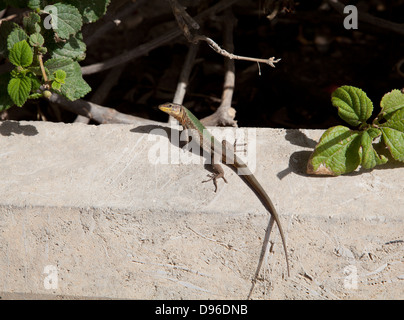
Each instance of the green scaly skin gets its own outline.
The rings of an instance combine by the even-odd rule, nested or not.
[[[171,103],[166,103],[159,106],[159,109],[167,113],[179,121],[183,128],[189,131],[191,137],[197,141],[204,151],[208,152],[215,159],[219,159],[224,163],[237,169],[238,173],[248,186],[252,189],[264,206],[270,213],[275,221],[279,229],[284,249],[288,275],[290,276],[289,262],[285,237],[283,231],[278,214],[271,200],[263,188],[248,168],[246,164],[235,154],[233,148],[229,147],[225,142],[221,143],[213,137],[200,121],[186,108],[182,105]],[[211,177],[217,189],[216,179],[222,178],[227,182],[224,177],[224,172],[220,165],[212,161],[216,173]],[[269,234],[266,234],[262,251],[264,254],[267,250]],[[262,253],[257,269],[256,276],[257,277],[261,268],[264,256]],[[228,162],[229,159],[234,161]],[[272,228],[268,228],[267,232]]]

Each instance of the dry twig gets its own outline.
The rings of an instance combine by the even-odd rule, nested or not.
[[[174,97],[173,102],[178,104],[182,104],[184,99],[189,81],[190,74],[192,69],[199,46],[198,44],[191,44],[188,51],[187,55],[180,74],[179,79]]]
[[[250,61],[260,63],[264,63],[269,65],[275,67],[274,63],[280,62],[280,59],[276,59],[272,57],[268,59],[264,59],[248,57],[236,55],[227,51],[219,46],[215,41],[208,37],[204,35],[200,35],[196,34],[196,30],[198,30],[199,26],[197,22],[187,14],[185,10],[182,6],[178,4],[177,0],[170,0],[171,5],[178,24],[184,35],[190,43],[191,42],[196,43],[200,41],[204,41],[208,43],[211,48],[218,53],[230,59]],[[195,31],[190,31],[193,29]]]
[[[52,102],[69,111],[89,118],[99,123],[105,124],[108,123],[117,123],[139,125],[149,124],[160,125],[160,123],[155,121],[145,119],[126,114],[121,113],[111,108],[104,107],[94,103],[84,100],[80,99],[73,101],[69,101],[57,94],[52,94],[49,100]]]
[[[93,74],[116,66],[134,59],[144,55],[148,53],[152,50],[168,43],[175,39],[177,37],[181,35],[181,31],[177,28],[173,28],[161,36],[147,43],[141,45],[129,51],[110,59],[100,63],[96,63],[88,66],[82,67],[82,71],[83,75]],[[207,9],[195,17],[195,21],[201,22],[208,18],[211,15],[215,13],[223,10],[239,0],[223,0],[218,3]]]
[[[124,69],[125,65],[124,63],[116,68],[114,68],[110,71],[108,73],[103,81],[92,96],[91,98],[91,102],[99,105],[103,104],[112,88],[116,85]],[[88,123],[90,119],[86,116],[78,115],[74,122]]]
[[[107,14],[94,25],[88,25],[88,28],[86,30],[89,35],[85,37],[85,41],[87,46],[88,46],[98,39],[98,38],[106,33],[112,29],[117,28],[116,20],[120,20],[124,18],[128,15],[134,12],[145,0],[138,0],[135,2],[130,1],[123,6],[116,14],[110,14],[108,9]]]
[[[10,15],[4,18],[0,19],[0,26],[3,21],[8,21],[12,20],[18,16],[17,14],[14,14]]]
[[[237,121],[234,120],[236,111],[231,107],[233,94],[235,85],[235,68],[234,61],[229,58],[225,58],[225,75],[221,103],[218,109],[211,115],[201,120],[204,125],[211,126],[215,126],[219,125],[226,126],[237,126]],[[232,51],[234,50],[233,37],[233,31],[236,21],[235,17],[233,15],[229,7],[225,12],[223,23],[224,41],[224,46],[227,50]]]
[[[264,63],[269,65],[273,67],[275,67],[274,63],[278,63],[281,59],[275,59],[275,57],[271,57],[267,59],[253,58],[251,57],[241,56],[230,53],[223,49],[218,45],[211,39],[203,35],[197,35],[199,36],[195,36],[194,41],[200,41],[198,40],[204,41],[208,43],[210,47],[218,53],[230,59],[241,60],[250,61],[260,63]]]
[[[237,126],[237,122],[234,120],[235,116],[235,110],[231,106],[232,99],[235,83],[235,74],[234,59],[241,60],[251,61],[259,63],[265,63],[275,68],[274,64],[280,60],[273,57],[266,59],[239,56],[230,52],[234,51],[233,38],[233,30],[235,23],[235,19],[229,8],[226,9],[226,13],[224,19],[224,35],[225,49],[221,48],[217,43],[210,38],[203,35],[195,34],[199,28],[198,23],[188,15],[184,8],[178,4],[177,0],[169,0],[172,8],[173,13],[177,21],[178,25],[189,42],[194,43],[199,43],[199,41],[206,41],[212,49],[225,57],[225,67],[226,71],[221,105],[220,106],[215,113],[201,120],[204,125],[210,125]]]

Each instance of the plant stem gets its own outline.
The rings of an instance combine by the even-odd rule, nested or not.
[[[37,57],[40,67],[44,81],[47,86],[48,84],[48,80],[45,69],[43,63],[42,56],[43,55],[39,53],[37,56]]]

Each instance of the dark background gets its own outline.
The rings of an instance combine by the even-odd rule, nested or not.
[[[359,22],[359,30],[346,30],[343,25],[344,17],[321,1],[263,1],[240,1],[232,7],[237,23],[234,33],[234,54],[262,58],[276,57],[281,59],[275,68],[262,64],[259,71],[256,63],[236,60],[236,84],[232,105],[237,111],[236,118],[239,126],[298,128],[325,128],[342,123],[330,101],[331,92],[341,85],[350,85],[362,88],[374,102],[376,115],[379,111],[379,103],[383,95],[393,89],[404,88],[404,36],[379,26]],[[159,121],[167,121],[166,115],[157,110],[155,106],[172,100],[189,44],[183,35],[176,40],[126,64],[116,84],[102,105],[116,109],[121,112]],[[133,12],[129,13],[118,27],[107,32],[88,46],[86,59],[80,63],[84,66],[103,61],[155,38],[176,25],[168,1],[153,0],[144,2]],[[223,57],[214,52],[206,43],[201,43],[184,102],[200,119],[214,112],[220,104],[224,74]],[[56,111],[46,100],[28,102],[23,108],[13,107],[2,114],[2,119],[36,120],[40,112],[49,121],[73,122],[77,116],[65,110]],[[375,0],[371,1],[348,1],[358,7],[359,11],[397,23],[404,23],[404,0]],[[218,13],[215,18],[209,20],[202,25],[202,33],[221,45],[223,36],[222,13]],[[84,99],[91,100],[92,94],[106,77],[109,71],[83,77],[93,89]],[[210,6],[218,1],[201,0],[197,1],[182,1],[188,7],[187,11],[193,16],[200,10]],[[92,26],[87,26],[83,29],[84,39],[96,27],[106,22],[101,20]],[[112,1],[111,14],[119,12],[119,6],[126,1]],[[272,20],[267,18],[277,3],[281,12]]]

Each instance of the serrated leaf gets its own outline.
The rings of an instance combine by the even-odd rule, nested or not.
[[[26,77],[16,78],[12,78],[9,83],[7,89],[10,96],[10,97],[17,106],[21,107],[27,100],[31,90],[31,81],[28,77],[24,76]]]
[[[381,155],[381,156],[378,155],[373,146],[373,141],[381,135],[381,131],[375,128],[371,128],[363,132],[362,133],[361,138],[362,156],[362,160],[361,165],[366,169],[373,169],[376,165],[380,165],[385,163],[389,160],[385,156]]]
[[[384,118],[388,119],[392,114],[394,112],[402,108],[404,108],[404,93],[397,89],[396,89],[384,95],[382,99],[380,104],[382,109],[381,114],[382,114]]]
[[[28,99],[38,99],[44,96],[43,95],[42,93],[32,93],[34,94],[30,94],[28,97]]]
[[[81,68],[79,64],[71,59],[65,58],[60,59],[56,58],[47,60],[45,64],[51,74],[55,72],[60,69],[66,72],[66,76],[65,83],[61,88],[61,93],[68,99],[73,101],[80,98],[84,96],[91,91],[91,87],[87,83],[82,77]]]
[[[42,0],[28,0],[28,4],[27,5],[29,8],[34,10],[41,7],[41,4]]]
[[[38,49],[38,53],[43,54],[41,55],[45,55],[47,52],[47,48],[45,47],[39,47]]]
[[[94,22],[103,16],[106,12],[108,6],[110,2],[110,0],[94,0],[90,1],[72,0],[68,0],[64,2],[71,4],[77,8],[80,12],[82,14],[84,23],[90,23]]]
[[[29,38],[29,41],[31,46],[40,47],[44,44],[44,39],[42,35],[38,33],[34,33],[36,34],[32,34]]]
[[[9,21],[4,21],[1,23],[0,30],[0,55],[4,56],[8,56],[7,39],[10,34],[15,28],[19,28],[19,27],[16,23]]]
[[[31,82],[31,91],[34,91],[32,92],[39,90],[42,84],[36,76],[32,73],[28,73],[27,76],[30,78]]]
[[[29,66],[31,67],[27,68],[27,70],[38,76],[41,76],[42,74],[41,68],[38,66]]]
[[[81,32],[78,33],[69,37],[66,42],[55,42],[52,38],[48,43],[49,43],[48,47],[52,58],[70,58],[77,61],[81,61],[85,59],[86,53],[85,55],[86,46],[83,40]]]
[[[361,157],[359,152],[361,143],[361,138],[359,133],[343,126],[337,126],[328,129],[322,136],[319,142],[309,160],[307,168],[307,174],[324,175],[330,175],[335,176],[354,171],[359,165],[361,161]]]
[[[381,125],[380,124],[380,129],[382,133],[383,140],[387,146],[393,158],[399,161],[404,161],[404,108],[402,108],[397,111],[393,113],[388,121]]]
[[[51,87],[52,85],[52,89],[59,91],[61,88],[61,84],[59,82],[55,81],[53,81]]]
[[[33,61],[33,53],[31,48],[28,44],[26,40],[24,40],[14,44],[12,48],[9,53],[9,58],[10,62],[17,66],[27,67],[31,65]]]
[[[8,109],[14,105],[14,103],[11,99],[9,95],[7,90],[8,84],[10,80],[10,74],[6,73],[0,75],[0,111],[3,111]]]
[[[68,39],[71,34],[76,34],[81,28],[83,23],[81,15],[77,8],[71,5],[67,4],[60,3],[56,3],[56,4],[45,7],[44,11],[50,15],[51,19],[51,26],[54,31],[57,32],[58,36],[63,39]],[[45,18],[44,23],[46,24],[45,27],[47,28],[49,24],[49,20]]]
[[[7,39],[7,49],[10,50],[12,49],[15,44],[22,41],[22,40],[26,40],[28,39],[28,35],[26,34],[24,30],[19,27],[17,27],[12,30]]]
[[[41,20],[40,16],[36,13],[34,12],[30,12],[29,16],[23,18],[23,24],[24,28],[28,33],[29,34],[39,33],[41,31],[41,27],[39,23],[41,22]]]
[[[54,74],[55,74],[55,80],[59,82],[60,83],[64,83],[65,77],[66,79],[66,74],[64,70],[58,69],[60,70],[56,70]]]
[[[332,104],[338,108],[338,113],[341,118],[349,124],[353,126],[358,126],[366,122],[366,120],[370,118],[373,110],[373,105],[371,101],[367,96],[365,92],[358,88],[350,86],[342,86],[334,91],[332,94]]]

